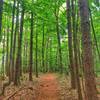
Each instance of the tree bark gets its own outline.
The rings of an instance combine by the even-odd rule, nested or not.
[[[35,50],[36,54],[36,77],[38,77],[38,37],[37,26],[36,28],[36,52]],[[43,66],[42,65],[42,67],[43,67]]]
[[[15,75],[14,84],[17,85],[20,83],[21,67],[21,55],[22,51],[21,53],[22,49],[21,51],[22,47],[22,41],[23,31],[24,17],[24,9],[23,7],[21,14],[21,19],[20,23],[21,21],[20,26],[20,30],[18,38],[18,48],[16,61],[15,70]]]
[[[11,32],[10,45],[10,58],[9,67],[10,71],[9,74],[10,72],[9,78],[9,82],[13,81],[13,80],[14,72],[13,74],[14,70],[14,67],[12,65],[12,59],[13,45],[13,40],[14,26],[14,21],[15,23],[14,19],[15,15],[15,10],[16,0],[14,0],[12,12],[12,23]]]
[[[96,84],[93,70],[94,64],[93,60],[92,47],[91,39],[90,28],[89,13],[88,5],[88,1],[86,0],[79,0],[79,7],[80,11],[81,25],[82,38],[83,48],[83,61],[85,80],[85,89],[87,97],[86,100],[98,100],[96,86]]]
[[[74,90],[76,87],[76,83],[75,85],[76,81],[75,78],[75,74],[74,61],[72,60],[74,60],[73,56],[73,52],[72,41],[72,33],[71,20],[71,7],[70,3],[71,5],[70,0],[68,0],[66,1],[67,5],[67,17],[68,25],[67,23],[68,27],[68,41],[69,55],[70,64],[69,67],[70,65],[71,79],[71,85]]]
[[[81,86],[80,82],[79,69],[78,57],[78,53],[77,42],[77,30],[76,30],[77,28],[76,24],[77,26],[76,22],[77,24],[76,19],[76,1],[74,0],[70,1],[72,2],[72,20],[73,34],[73,39],[74,53],[74,64],[75,70],[76,80],[77,90],[78,94],[78,98],[79,100],[83,100],[82,95]],[[75,1],[75,5],[74,3]]]
[[[59,65],[60,73],[63,73],[63,67],[62,60],[62,56],[61,45],[60,36],[59,23],[59,16],[58,18],[59,14],[59,8],[55,8],[55,13],[54,11],[56,23],[56,28],[57,38],[58,44],[59,58]],[[59,6],[59,1],[57,1],[56,3],[55,1],[55,6]]]
[[[42,38],[42,65],[43,73],[45,71],[45,67],[44,60],[44,37],[45,39],[44,34],[44,27],[45,29],[44,25],[44,21],[43,24],[43,31],[42,35],[43,33]]]
[[[7,26],[7,36],[6,40],[7,38],[6,47],[6,63],[5,68],[7,77],[9,74],[9,67],[8,69],[9,65],[8,67],[9,63],[9,25],[8,25]],[[8,23],[7,21],[7,25]]]
[[[13,46],[12,59],[13,72],[13,76],[15,72],[15,59],[16,47],[16,38],[17,34],[19,31],[18,32],[19,28],[19,2],[17,2],[17,8],[16,19],[16,23],[14,35],[13,42]],[[14,77],[13,80],[14,82]]]
[[[2,20],[3,8],[3,0],[0,0],[0,41],[1,43],[2,33]]]
[[[31,11],[31,27],[30,40],[30,63],[29,67],[30,65],[29,70],[29,81],[32,81],[32,73],[33,67],[32,69],[33,63],[33,13]]]
[[[60,72],[63,73],[63,70],[62,65],[63,67],[62,62],[62,58],[61,45],[60,37],[59,28],[59,24],[58,15],[56,15],[56,26],[57,36],[58,44],[59,56],[59,64]]]

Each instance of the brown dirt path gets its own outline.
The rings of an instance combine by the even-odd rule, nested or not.
[[[46,74],[42,76],[41,76],[39,81],[38,90],[37,100],[59,100],[59,87],[56,79],[56,75],[54,74]]]

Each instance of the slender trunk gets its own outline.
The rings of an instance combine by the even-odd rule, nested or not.
[[[24,43],[25,43],[24,46],[24,65],[23,69],[24,73],[29,73],[29,71],[28,68],[29,70],[28,65],[28,51],[27,53],[28,49],[28,43],[26,38],[25,36]]]
[[[22,49],[21,51],[22,47],[22,41],[23,31],[24,17],[24,9],[22,9],[21,15],[21,19],[20,23],[21,21],[20,26],[20,30],[18,38],[18,48],[16,61],[15,70],[15,75],[14,84],[17,85],[20,83],[21,67],[21,57],[22,51],[21,53]]]
[[[45,39],[44,34],[44,22],[43,24],[43,31],[42,35],[43,33],[42,38],[42,65],[43,73],[45,71],[45,67],[44,60],[44,37]]]
[[[49,51],[50,49],[49,54],[49,71],[52,71],[52,41],[49,37]]]
[[[46,63],[45,68],[46,66],[45,71],[48,72],[48,46],[49,42],[47,42],[46,47]],[[47,41],[49,41],[49,38],[47,38]]]
[[[3,8],[3,0],[0,0],[0,41],[1,43],[2,31],[2,20]]]
[[[74,52],[74,64],[75,70],[76,74],[75,72],[76,76],[76,81],[78,94],[78,98],[79,100],[83,100],[82,95],[81,86],[80,81],[79,70],[78,57],[78,51],[76,43],[77,45],[77,32],[76,27],[77,29],[76,24],[77,26],[76,22],[77,24],[76,19],[76,15],[75,17],[76,12],[76,8],[74,4],[74,1],[72,0],[72,17],[73,25],[72,23],[73,29],[73,38]],[[76,5],[76,0],[75,3]]]
[[[73,52],[72,41],[72,33],[71,20],[71,9],[70,0],[67,0],[67,13],[68,27],[68,41],[69,53],[69,57],[70,63],[69,67],[70,65],[71,79],[71,85],[74,90],[76,87],[75,73],[74,63],[73,58],[74,60],[73,56]]]
[[[5,58],[5,32],[4,30],[4,34],[3,37],[4,35],[3,40],[3,44],[2,57],[2,70],[1,68],[2,72],[2,77],[4,81],[4,77],[5,73],[4,75],[5,71],[5,62],[4,64]]]
[[[16,46],[16,36],[19,31],[18,32],[19,28],[19,2],[17,3],[17,7],[16,20],[16,24],[14,36],[13,43],[14,41],[13,46],[13,47],[12,60],[13,72],[14,75],[15,71],[15,58]],[[14,82],[14,79],[13,80]]]
[[[89,13],[88,5],[88,1],[86,0],[79,0],[80,17],[81,19],[81,27],[82,37],[83,41],[82,39],[83,45],[83,61],[85,80],[85,89],[87,97],[87,98],[84,99],[88,100],[98,100],[96,86],[96,84],[93,70],[94,64],[93,60],[92,47],[91,39],[90,28]]]
[[[27,63],[28,59],[28,42],[26,40],[25,49],[26,47],[25,53],[26,65],[26,74],[28,71],[28,61]]]
[[[58,18],[59,14],[59,8],[55,8],[55,13],[54,11],[56,23],[56,28],[57,38],[58,44],[59,58],[59,65],[60,73],[63,73],[63,69],[62,60],[62,56],[61,45],[60,36],[59,23],[59,16]],[[57,1],[56,3],[55,1],[55,6],[59,6],[59,1]]]
[[[59,30],[59,26],[58,22],[59,24],[58,15],[56,15],[56,26],[57,36],[58,44],[59,56],[59,64],[60,72],[62,73],[63,72],[62,63],[62,57],[61,46],[60,35]]]
[[[36,77],[38,77],[38,33],[36,28]],[[42,66],[42,67],[44,67]],[[37,28],[37,27],[36,27]]]
[[[10,73],[9,77],[9,81],[10,83],[13,79],[14,74],[13,76],[14,69],[12,65],[12,59],[13,45],[13,36],[14,28],[14,24],[15,10],[16,0],[14,0],[14,2],[12,12],[12,27],[11,32],[10,45],[10,57],[9,68],[10,70],[9,75]]]
[[[93,20],[91,12],[91,9],[90,11],[90,16],[92,29],[94,38],[94,40],[98,54],[98,55],[100,61],[100,53],[97,40],[95,30]]]
[[[6,49],[6,63],[5,68],[7,77],[9,74],[9,67],[8,69],[9,61],[9,24],[7,27],[7,36]]]
[[[31,21],[30,19],[31,23],[31,27],[30,40],[30,59],[29,72],[29,81],[32,81],[32,73],[33,67],[32,69],[33,63],[33,13],[31,11]]]

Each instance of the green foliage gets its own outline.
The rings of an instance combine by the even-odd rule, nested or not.
[[[29,59],[29,54],[30,32],[30,13],[32,12],[34,15],[34,28],[33,43],[34,41],[33,50],[34,54],[33,55],[34,59],[33,64],[35,67],[35,47],[36,43],[35,38],[37,32],[38,34],[38,64],[41,68],[41,63],[42,57],[41,59],[42,45],[42,40],[43,24],[44,22],[45,30],[44,28],[45,40],[45,50],[44,48],[45,54],[45,60],[47,59],[46,56],[46,52],[47,48],[46,47],[46,43],[48,42],[48,38],[51,39],[52,43],[51,48],[52,48],[51,53],[51,59],[50,56],[48,58],[48,62],[52,64],[51,68],[52,67],[58,68],[56,67],[58,67],[57,63],[58,65],[57,59],[59,59],[55,56],[59,55],[57,53],[57,45],[58,47],[57,41],[56,28],[55,9],[59,10],[59,25],[61,41],[62,41],[61,44],[62,53],[63,61],[63,67],[64,69],[68,69],[69,62],[68,59],[68,49],[67,32],[66,33],[67,26],[66,11],[66,7],[62,6],[66,3],[66,0],[19,0],[20,2],[20,13],[23,7],[25,10],[24,24],[23,47],[22,45],[23,51],[23,66],[26,65],[24,58],[25,59],[26,59],[24,54],[24,46],[26,42],[28,43],[27,47],[28,49],[27,54],[28,58],[27,59]],[[93,20],[95,28],[96,35],[99,47],[99,51],[100,49],[100,7],[97,6],[96,2],[93,1],[95,0],[91,0],[89,1],[91,10],[92,10]],[[4,6],[3,17],[3,30],[7,31],[7,26],[10,25],[10,33],[11,31],[11,24],[13,0],[5,0]],[[96,70],[100,70],[100,59],[97,57],[98,55],[99,54],[95,55],[96,60],[95,64],[96,68]],[[48,54],[49,55],[50,55],[50,43],[49,41]],[[0,46],[0,58],[2,55],[2,49]],[[29,65],[29,60],[27,60],[27,61]],[[9,37],[10,39],[10,36]]]

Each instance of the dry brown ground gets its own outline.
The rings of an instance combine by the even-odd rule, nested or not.
[[[50,74],[41,75],[38,79],[34,77],[34,81],[32,82],[28,82],[27,79],[24,81],[22,81],[22,84],[18,87],[13,86],[13,84],[7,87],[5,93],[5,95],[0,97],[0,100],[78,100],[77,98],[77,94],[76,90],[72,90],[70,86],[70,81],[69,77],[65,77],[65,75],[54,74],[48,73]],[[100,78],[97,79],[98,95],[100,99]]]
[[[70,87],[70,77],[66,77],[64,74],[63,76],[60,75],[60,76],[58,80],[60,83],[61,92],[60,93],[61,93],[61,97],[62,99],[61,100],[78,100],[78,95],[76,90],[71,89],[71,87]],[[97,94],[98,94],[98,98],[99,98],[99,100],[100,100],[100,77],[96,78],[97,92],[98,92]],[[83,98],[84,98],[84,92],[82,87],[82,95],[83,95]],[[81,80],[81,86],[83,84]],[[82,79],[79,79],[82,80]],[[60,81],[59,80],[60,80]],[[84,99],[85,100],[85,99]]]
[[[39,80],[39,85],[37,87],[38,95],[37,96],[37,100],[60,100],[60,95],[59,97],[60,92],[59,89],[59,85],[56,79],[56,76],[53,74],[48,74],[41,76],[41,78]]]

